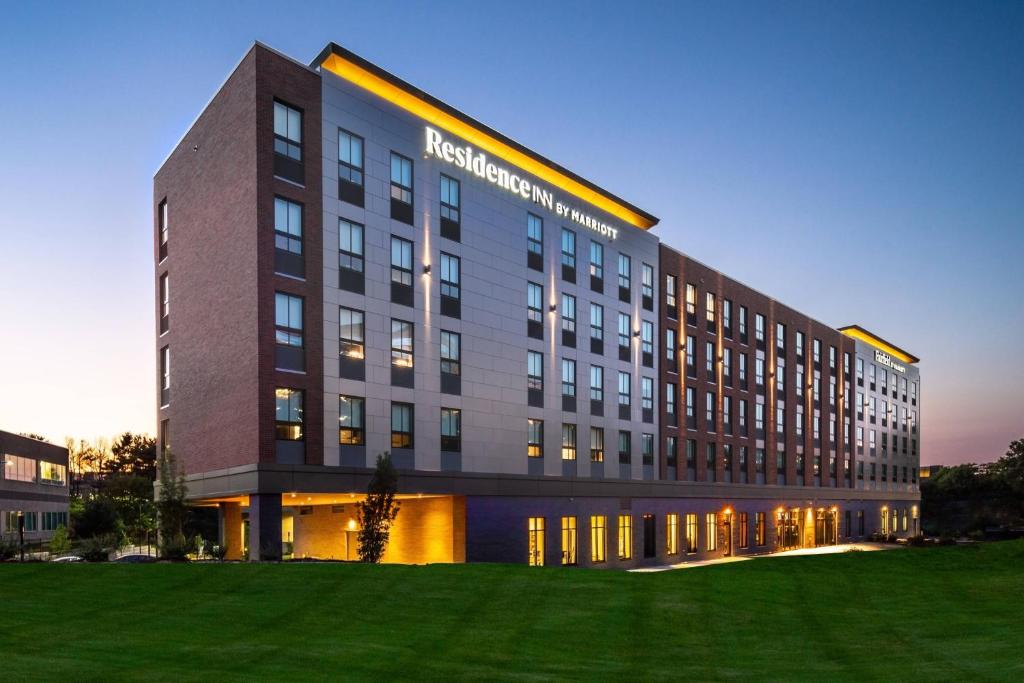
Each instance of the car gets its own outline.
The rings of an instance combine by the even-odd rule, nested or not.
[[[153,563],[157,561],[157,558],[149,555],[139,554],[127,554],[112,561],[116,563]]]
[[[59,557],[52,559],[53,562],[61,563],[78,562],[82,562],[85,560],[81,557],[76,555],[68,555]]]

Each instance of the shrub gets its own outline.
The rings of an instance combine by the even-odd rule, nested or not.
[[[18,554],[19,546],[16,540],[12,537],[4,537],[0,536],[0,561],[7,561],[13,559]]]
[[[927,545],[923,534],[920,534],[907,538],[907,546],[920,547]]]
[[[110,534],[123,535],[123,526],[114,502],[104,496],[94,496],[85,501],[83,509],[74,523],[74,528],[76,536],[83,539]]]
[[[228,552],[228,546],[225,544],[220,544],[208,543],[205,550],[206,554],[218,562],[223,562]]]
[[[193,545],[182,536],[178,536],[164,542],[161,547],[161,556],[165,559],[174,562],[187,562],[189,553],[193,550]]]
[[[63,525],[59,525],[52,535],[49,545],[50,554],[54,556],[68,553],[71,547],[67,528]]]
[[[967,537],[974,541],[980,541],[984,539],[984,533],[981,529],[976,529],[968,532]]]
[[[88,562],[105,562],[109,561],[110,553],[115,550],[118,544],[117,536],[112,534],[108,534],[87,538],[82,544],[80,553],[83,559]]]

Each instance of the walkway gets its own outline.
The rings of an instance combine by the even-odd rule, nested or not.
[[[633,569],[628,571],[640,573],[648,573],[691,568],[745,561],[749,560],[802,555],[818,555],[840,553],[854,551],[872,551],[891,550],[902,546],[891,544],[862,542],[855,543],[797,549],[771,553],[736,556],[658,566]]]

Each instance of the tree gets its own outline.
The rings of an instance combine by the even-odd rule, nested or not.
[[[187,512],[186,500],[187,492],[184,476],[173,453],[168,449],[164,449],[159,460],[158,467],[160,490],[157,504],[159,536],[166,554],[168,549],[172,548],[176,551],[185,546],[184,525]]]
[[[111,457],[104,463],[106,472],[112,474],[129,474],[146,478],[152,482],[156,475],[156,443],[155,439],[146,435],[125,432],[116,438],[111,448]]]
[[[366,500],[356,504],[360,527],[358,534],[358,553],[361,562],[379,563],[387,547],[390,534],[390,528],[398,514],[400,505],[395,499],[398,481],[398,475],[391,461],[389,452],[377,456],[376,468],[370,481]]]
[[[1002,487],[1019,500],[1024,497],[1024,439],[1019,439],[1010,443],[1006,454],[988,468],[988,473],[999,481]]]
[[[119,535],[123,533],[123,527],[114,502],[106,497],[98,496],[93,496],[84,501],[84,505],[79,513],[72,515],[72,523],[76,536],[83,539],[102,535],[115,534]]]

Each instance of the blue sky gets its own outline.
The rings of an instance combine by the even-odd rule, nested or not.
[[[924,464],[995,459],[1011,439],[1024,436],[1024,283],[1019,262],[1024,245],[1024,2],[602,4],[598,3],[221,3],[26,3],[6,6],[0,30],[0,127],[6,134],[0,167],[0,428],[89,438],[155,428],[150,179],[164,157],[254,39],[308,62],[332,39],[660,217],[659,235],[675,247],[830,325],[860,324],[922,356]]]

